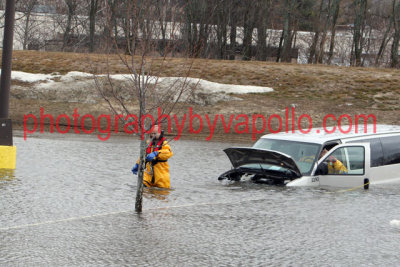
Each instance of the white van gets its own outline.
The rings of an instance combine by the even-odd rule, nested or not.
[[[250,148],[229,148],[224,150],[233,165],[232,169],[220,175],[219,180],[225,179],[238,181],[247,178],[257,183],[278,184],[289,186],[320,186],[353,187],[363,186],[367,189],[370,184],[400,182],[400,126],[382,125],[367,125],[365,134],[364,127],[352,127],[352,131],[346,134],[336,131],[330,134],[322,128],[313,128],[309,134],[303,134],[297,131],[293,133],[268,134],[262,137]],[[325,149],[329,151],[320,158],[321,153]],[[340,165],[342,169],[335,169]]]

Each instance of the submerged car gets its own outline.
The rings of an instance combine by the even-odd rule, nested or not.
[[[352,187],[363,186],[367,189],[370,184],[400,182],[400,126],[384,125],[366,125],[366,133],[363,127],[353,127],[352,131],[345,134],[340,132],[328,133],[322,128],[313,128],[309,134],[303,134],[297,131],[288,133],[270,134],[262,137],[251,147],[237,148],[228,148],[224,150],[232,164],[233,168],[220,175],[218,180],[228,180],[239,181],[243,179],[249,179],[257,183],[265,183],[273,185],[300,186],[321,186]],[[341,169],[334,169],[340,165]]]

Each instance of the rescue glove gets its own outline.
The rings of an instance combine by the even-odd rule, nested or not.
[[[135,175],[137,175],[139,165],[138,167],[138,164],[134,164],[136,165],[132,168],[132,173]]]
[[[153,152],[147,155],[146,160],[147,161],[153,161],[156,156],[157,158],[158,152],[156,151]]]

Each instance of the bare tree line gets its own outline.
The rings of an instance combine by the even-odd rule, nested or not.
[[[70,51],[101,52],[110,47],[109,43],[112,38],[129,54],[136,54],[139,41],[150,38],[155,44],[153,52],[163,56],[166,51],[172,56],[185,56],[205,58],[253,60],[271,60],[279,62],[289,62],[298,58],[300,62],[312,64],[332,64],[360,66],[377,66],[399,68],[400,17],[400,0],[217,0],[21,0],[17,0],[17,19],[22,22],[17,24],[17,34],[23,49],[49,49],[48,44],[53,42],[55,50]],[[156,21],[157,31],[149,35],[148,26]],[[145,6],[152,12],[142,13],[140,6]],[[4,7],[5,0],[0,0],[0,8]],[[169,46],[175,49],[164,50]]]

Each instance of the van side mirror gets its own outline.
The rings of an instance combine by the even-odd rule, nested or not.
[[[317,169],[315,174],[318,175],[328,175],[329,172],[328,165],[326,162],[322,162],[322,163],[318,165]]]

